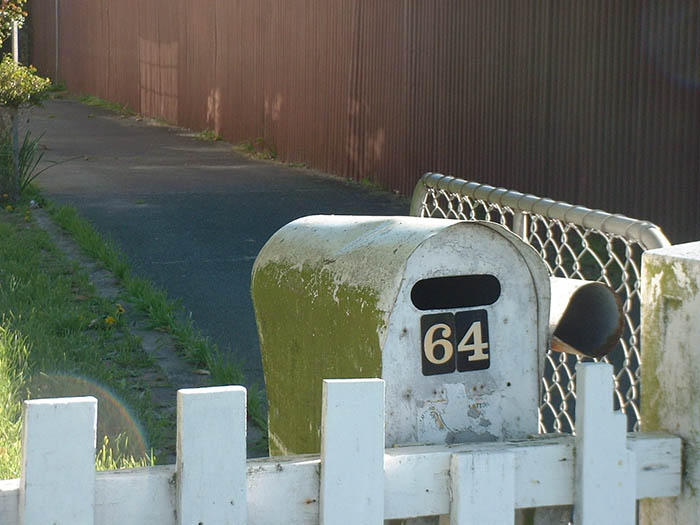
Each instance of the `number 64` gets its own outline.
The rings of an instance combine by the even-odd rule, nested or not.
[[[454,356],[454,346],[452,340],[452,328],[448,325],[444,323],[436,323],[426,331],[423,342],[424,352],[427,360],[436,365],[441,365],[446,363]],[[481,321],[477,320],[472,323],[457,346],[457,352],[471,352],[467,357],[468,361],[477,361],[488,360],[489,356],[485,352],[489,347],[488,342],[483,342]],[[439,347],[443,348],[442,357],[438,358],[435,350]],[[437,334],[438,330],[442,333]]]

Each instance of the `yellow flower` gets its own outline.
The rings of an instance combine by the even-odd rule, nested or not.
[[[8,204],[5,208],[6,211],[11,212],[13,210],[13,206]]]
[[[117,303],[116,306],[116,310],[117,314],[122,314],[126,312],[126,310],[121,304]]]
[[[118,320],[114,317],[110,315],[105,318],[105,324],[109,325],[107,326],[111,326],[114,325],[117,321]]]

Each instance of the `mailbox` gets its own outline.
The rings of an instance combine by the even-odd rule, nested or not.
[[[386,383],[386,445],[415,443],[428,444],[513,439],[537,432],[540,379],[549,336],[550,275],[535,251],[506,229],[493,223],[402,217],[314,216],[293,221],[274,234],[260,252],[253,269],[252,293],[257,319],[269,406],[269,434],[271,455],[319,452],[320,441],[321,387],[323,378],[382,377]]]
[[[552,278],[536,251],[499,224],[407,217],[314,216],[293,221],[274,234],[262,249],[253,267],[252,294],[258,327],[269,406],[269,442],[271,455],[319,452],[322,379],[333,378],[382,377],[386,386],[386,446],[517,439],[537,433],[541,378],[547,349],[600,358],[616,346],[623,326],[622,306],[616,294],[604,284]]]

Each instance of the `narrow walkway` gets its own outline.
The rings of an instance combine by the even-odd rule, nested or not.
[[[249,291],[251,267],[260,248],[277,229],[298,217],[315,214],[407,215],[409,202],[386,192],[375,191],[311,170],[289,168],[282,164],[251,160],[233,152],[230,143],[198,141],[190,132],[132,117],[124,118],[108,111],[67,100],[55,100],[32,112],[29,126],[34,134],[43,134],[44,159],[54,161],[76,158],[44,172],[38,183],[52,201],[75,206],[100,232],[114,240],[125,251],[136,273],[164,288],[171,298],[180,299],[199,329],[223,350],[239,359],[250,383],[264,384],[254,315]]]

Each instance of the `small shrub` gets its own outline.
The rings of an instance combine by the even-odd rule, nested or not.
[[[31,139],[29,134],[25,135],[24,140],[20,145],[18,129],[19,112],[20,108],[39,104],[47,95],[51,84],[49,79],[38,76],[33,67],[15,63],[10,55],[6,55],[0,62],[0,124],[9,121],[9,125],[4,127],[0,125],[0,192],[8,194],[11,201],[16,203],[33,178],[39,174],[36,169],[42,155],[38,150],[38,139]]]
[[[0,107],[16,110],[25,106],[38,105],[48,94],[51,84],[50,79],[37,75],[34,67],[15,63],[8,53],[0,62]]]

